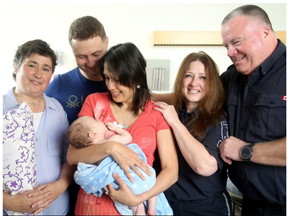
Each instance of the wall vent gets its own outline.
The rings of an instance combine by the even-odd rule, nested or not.
[[[222,41],[221,32],[219,31],[154,31],[154,38],[153,45],[156,46],[222,46]],[[277,31],[279,32],[275,32],[278,38],[285,44],[286,44],[286,31]]]

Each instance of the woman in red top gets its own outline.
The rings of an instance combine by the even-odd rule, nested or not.
[[[176,151],[171,130],[161,114],[153,109],[150,92],[148,88],[146,76],[146,61],[136,46],[131,43],[127,43],[114,46],[104,55],[100,61],[100,70],[110,93],[98,93],[92,94],[87,97],[79,114],[79,117],[88,115],[104,122],[115,121],[122,126],[132,135],[133,139],[131,143],[136,143],[143,151],[147,158],[147,163],[152,167],[154,159],[154,152],[157,148],[159,155],[162,171],[158,174],[156,183],[151,190],[136,196],[133,193],[121,180],[117,175],[113,175],[120,185],[120,189],[116,191],[110,184],[106,189],[108,195],[104,194],[100,197],[85,193],[81,188],[79,191],[75,211],[75,215],[119,215],[114,205],[113,201],[132,206],[136,206],[164,191],[177,181],[178,175],[178,164]],[[115,159],[126,173],[128,178],[133,182],[133,178],[129,173],[128,169],[132,168],[140,177],[145,178],[140,173],[138,169],[142,169],[149,174],[148,168],[138,155],[126,146],[115,142],[107,142],[107,143],[91,146],[81,149],[77,149],[70,145],[67,156],[69,164],[77,164],[78,162],[91,163],[97,162],[109,155]]]

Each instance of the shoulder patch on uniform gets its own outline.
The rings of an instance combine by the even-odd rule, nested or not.
[[[222,121],[220,122],[221,132],[221,141],[220,139],[217,143],[217,147],[219,147],[219,146],[222,142],[223,140],[229,137],[228,128],[228,122],[226,121]]]
[[[222,121],[220,122],[221,128],[221,136],[222,140],[223,140],[229,137],[228,128],[228,122],[226,121]]]

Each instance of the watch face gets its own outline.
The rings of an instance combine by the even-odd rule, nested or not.
[[[248,159],[252,156],[251,152],[252,153],[251,149],[249,147],[245,146],[244,146],[241,151],[241,155],[242,159],[245,159],[243,160]]]

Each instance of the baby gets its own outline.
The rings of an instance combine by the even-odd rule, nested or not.
[[[67,132],[67,135],[71,145],[77,148],[81,148],[86,147],[93,144],[98,144],[103,143],[109,141],[116,141],[123,144],[127,144],[133,140],[129,132],[121,128],[116,122],[112,123],[113,122],[107,122],[106,125],[101,121],[93,118],[89,116],[83,116],[75,120],[70,126]]]
[[[75,120],[70,126],[67,132],[68,139],[71,145],[77,148],[82,148],[86,147],[90,145],[103,143],[109,141],[115,141],[123,144],[127,144],[132,141],[132,137],[129,132],[120,127],[116,122],[108,122],[105,124],[101,121],[93,118],[89,116],[83,116]],[[83,188],[86,193],[91,193],[93,189],[95,195],[97,192],[95,193],[95,185],[97,183],[90,181],[87,185],[87,179],[91,179],[92,174],[87,175],[87,169],[92,168],[90,166],[87,168],[85,164],[79,162],[77,169],[74,176],[77,183]],[[140,205],[135,207],[129,207],[133,211],[133,215],[146,215],[144,203]],[[157,196],[148,199],[148,204],[149,212],[154,212],[156,216],[156,209]],[[127,212],[123,212],[123,206],[119,207],[120,203],[117,203],[116,207],[119,212],[123,215],[127,214]],[[133,148],[137,147],[137,151],[141,151],[144,158],[146,160],[145,156],[141,149],[135,144],[130,145],[134,145]],[[131,184],[131,187],[128,185],[133,191],[132,183],[126,181],[126,183]],[[96,163],[96,165],[100,166],[100,164],[104,159]],[[157,182],[156,181],[155,174],[153,177],[153,183]],[[103,192],[98,192],[98,195],[101,196]],[[91,171],[91,172],[95,173],[94,169],[95,165]],[[80,180],[85,178],[85,183]],[[146,179],[151,178],[146,175]],[[85,166],[84,169],[80,166]],[[81,173],[82,170],[85,176]],[[154,185],[148,184],[152,187]],[[154,169],[151,166],[150,169]],[[98,173],[98,178],[100,176]],[[143,193],[144,191],[140,191]]]

